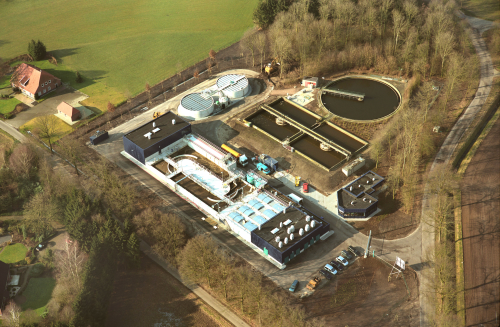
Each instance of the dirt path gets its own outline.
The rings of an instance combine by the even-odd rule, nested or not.
[[[498,214],[500,207],[499,187],[500,183],[500,120],[497,121],[494,126],[482,143],[468,167],[462,182],[462,214],[465,284],[466,326],[477,326],[481,324],[485,326],[498,326],[500,321],[500,281],[499,277],[500,269],[500,220]]]

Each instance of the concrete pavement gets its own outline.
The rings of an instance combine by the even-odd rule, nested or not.
[[[460,12],[459,16],[463,19],[466,19],[472,27],[477,28],[477,31],[472,31],[470,37],[480,60],[480,68],[481,74],[479,86],[475,96],[471,103],[458,120],[453,127],[438,152],[429,172],[428,176],[432,176],[432,174],[446,168],[460,140],[474,119],[476,115],[481,109],[490,92],[493,80],[494,72],[491,59],[484,42],[479,31],[483,32],[485,26],[492,26],[489,24],[480,24],[480,19],[469,17]],[[433,267],[427,267],[422,271],[418,273],[420,282],[419,286],[420,298],[420,326],[428,326],[430,323],[430,316],[433,311],[432,303],[428,299],[433,293],[427,276],[433,276]],[[431,254],[434,249],[434,242],[435,238],[434,229],[427,224],[423,223],[420,228],[421,232],[422,259],[424,260]],[[422,216],[421,221],[426,221],[433,210],[434,202],[434,197],[430,192],[430,187],[428,183],[425,186],[422,204]]]
[[[16,139],[21,142],[25,142],[27,140],[26,137],[11,125],[1,120],[0,121],[0,129],[1,129],[8,133]]]

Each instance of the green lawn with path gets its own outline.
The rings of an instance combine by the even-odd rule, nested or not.
[[[15,109],[16,105],[21,103],[22,102],[14,98],[9,98],[11,99],[0,99],[0,113],[2,114],[6,114],[11,112]]]
[[[124,94],[134,95],[144,90],[145,82],[153,85],[165,78],[175,74],[178,63],[183,67],[187,67],[207,57],[210,49],[218,50],[239,40],[245,30],[252,26],[252,14],[258,0],[147,0],[111,0],[107,1],[93,0],[81,1],[55,0],[50,2],[37,0],[2,1],[0,19],[2,23],[2,33],[0,41],[0,52],[3,59],[8,59],[27,52],[27,46],[31,39],[42,40],[49,51],[58,59],[59,63],[73,71],[78,71],[87,78]],[[26,17],[36,17],[36,19],[26,19]]]
[[[0,261],[2,261],[6,263],[14,263],[23,260],[26,256],[26,254],[28,250],[24,245],[20,243],[15,243],[17,244],[13,244],[6,246],[0,254]]]
[[[21,306],[22,310],[32,309],[39,315],[43,314],[46,310],[46,306],[51,298],[53,289],[54,289],[56,283],[54,278],[46,277],[48,278],[30,278],[29,282],[26,289],[22,294],[27,300]]]

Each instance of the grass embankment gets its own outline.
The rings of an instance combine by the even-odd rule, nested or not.
[[[500,20],[500,13],[498,0],[465,0],[461,9],[466,15],[492,21]]]
[[[0,261],[2,261],[6,263],[14,263],[23,260],[26,256],[27,251],[28,249],[24,245],[20,243],[16,243],[16,244],[9,245],[4,248],[4,249],[0,254]]]
[[[219,0],[206,1],[202,0],[181,1],[167,0],[150,0],[147,5],[131,0],[111,0],[104,2],[97,0],[89,0],[84,2],[60,0],[48,1],[11,1],[2,3],[2,41],[5,45],[0,44],[3,58],[12,58],[25,52],[31,39],[43,41],[49,50],[63,65],[104,86],[126,94],[134,95],[144,90],[146,81],[153,85],[176,73],[178,66],[187,67],[207,57],[210,49],[219,50],[239,40],[245,30],[252,26],[252,12],[258,0],[237,0],[233,1]],[[27,16],[36,17],[36,19],[26,20]],[[102,89],[103,96],[109,92]],[[97,89],[94,94],[98,94],[101,88]],[[92,92],[81,90],[89,95]]]
[[[21,305],[22,310],[33,309],[38,315],[42,315],[47,310],[46,307],[48,303],[51,298],[52,292],[55,286],[55,279],[48,277],[46,278],[30,278],[29,282],[26,289],[22,294],[26,298],[26,302]]]
[[[9,98],[11,99],[0,99],[0,113],[2,114],[6,114],[11,112],[14,111],[14,110],[16,106],[17,105],[21,103],[20,101],[14,98]]]
[[[0,78],[0,89],[9,88],[10,86],[10,76],[6,76],[8,75],[1,77]]]

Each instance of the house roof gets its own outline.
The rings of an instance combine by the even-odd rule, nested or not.
[[[17,77],[18,81],[14,83],[17,86],[24,89],[34,95],[40,87],[45,83],[51,81],[60,81],[60,79],[34,66],[24,63],[22,63],[16,70]],[[49,83],[49,85],[53,83]]]
[[[76,109],[67,103],[66,102],[62,102],[58,105],[57,110],[60,111],[70,117],[76,117],[80,115],[80,112]]]

